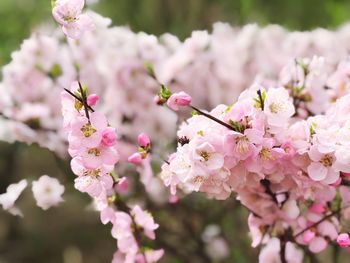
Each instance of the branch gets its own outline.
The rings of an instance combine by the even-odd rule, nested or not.
[[[286,256],[286,243],[283,237],[280,237],[280,253],[281,263],[287,263]]]
[[[89,112],[87,102],[86,94],[83,89],[81,84],[80,81],[78,82],[82,98],[82,102],[84,107],[85,113],[86,116],[90,123],[90,121]]]
[[[341,212],[342,209],[349,207],[349,206],[346,207],[337,209],[337,210],[332,212],[332,213],[327,215],[318,221],[301,231],[292,237],[294,237],[294,239],[301,235],[305,232],[317,226],[326,220],[337,214]]]
[[[65,88],[64,89],[65,91],[77,100],[83,104],[83,103],[82,99],[77,96],[69,90]],[[87,105],[89,110],[93,112],[94,112],[94,109],[91,107]]]
[[[262,111],[264,111],[264,102],[260,88],[257,92],[257,94],[258,94],[261,107]]]
[[[270,195],[272,199],[278,206],[278,201],[275,194],[272,191],[270,187],[270,181],[266,179],[262,179],[260,182],[265,188],[265,193],[269,195],[269,197]]]
[[[234,130],[232,126],[227,123],[223,122],[223,121],[207,113],[206,113],[191,105],[188,106],[192,108],[192,109],[196,111],[200,114],[214,121],[231,130]]]

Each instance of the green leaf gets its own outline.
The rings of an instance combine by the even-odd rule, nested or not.
[[[239,122],[231,120],[229,122],[232,127],[234,131],[238,132],[243,133],[245,129],[244,125],[243,125]]]
[[[159,94],[158,94],[161,99],[168,100],[169,98],[172,94],[170,90],[164,85],[162,83],[161,88],[159,92]]]

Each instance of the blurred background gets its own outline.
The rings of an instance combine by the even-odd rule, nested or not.
[[[37,146],[29,146],[19,143],[12,144],[0,143],[0,193],[4,192],[9,184],[24,178],[35,179],[44,174],[56,177],[68,187],[64,196],[66,202],[59,207],[45,212],[36,207],[28,187],[20,201],[20,205],[25,215],[23,220],[0,211],[0,263],[40,262],[89,263],[109,262],[115,249],[116,243],[109,235],[110,227],[100,225],[98,214],[88,210],[89,198],[72,189],[72,184],[68,184],[73,178],[67,161],[61,160],[48,151]],[[102,0],[90,7],[102,15],[112,18],[114,25],[128,25],[135,31],[142,31],[158,35],[165,32],[169,32],[183,39],[196,29],[211,29],[212,22],[225,21],[237,26],[252,22],[261,25],[272,23],[280,24],[291,30],[308,30],[318,27],[335,28],[350,19],[350,1],[344,0],[205,0]],[[166,249],[167,255],[162,262],[178,263],[183,262],[233,262],[237,263],[256,262],[257,252],[250,248],[250,240],[247,234],[246,211],[240,208],[234,200],[223,202],[209,201],[198,194],[189,196],[177,206],[166,205],[160,209],[154,207],[156,220],[161,226],[158,232],[158,245]],[[31,29],[45,22],[52,23],[50,0],[0,0],[0,67],[9,62],[11,52],[19,48],[20,43],[30,35]],[[225,260],[214,260],[209,257],[203,233],[215,233],[218,229],[211,224],[220,224],[220,235],[225,241],[230,252]],[[218,246],[224,248],[219,241]]]

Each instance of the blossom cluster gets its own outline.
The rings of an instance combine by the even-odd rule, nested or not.
[[[123,262],[127,263],[138,262],[156,262],[163,254],[163,250],[153,250],[149,248],[144,248],[140,242],[141,234],[150,239],[155,239],[155,231],[158,227],[150,213],[143,210],[137,204],[131,208],[123,202],[118,192],[121,191],[127,187],[127,178],[119,178],[114,171],[115,166],[119,159],[119,155],[116,147],[117,143],[117,137],[116,130],[108,124],[107,119],[103,113],[95,110],[90,106],[96,104],[98,97],[94,94],[87,96],[87,88],[78,82],[73,82],[69,90],[62,91],[62,111],[64,119],[64,129],[67,134],[69,145],[68,152],[72,158],[71,163],[71,167],[76,177],[74,186],[79,191],[89,194],[94,200],[96,209],[100,212],[101,222],[104,224],[111,223],[113,226],[111,232],[112,236],[117,240],[117,245],[118,249],[113,258],[113,263]]]
[[[302,262],[302,257],[295,245],[304,246],[313,253],[321,253],[331,242],[335,243],[342,228],[341,219],[349,220],[349,187],[350,157],[349,153],[350,133],[350,97],[344,65],[340,64],[338,70],[329,77],[322,72],[323,59],[315,57],[311,60],[303,59],[282,70],[280,82],[257,82],[248,89],[242,92],[237,101],[230,105],[220,104],[208,113],[198,110],[193,116],[182,123],[177,133],[178,139],[177,149],[163,166],[161,176],[166,186],[170,187],[172,194],[176,194],[177,188],[181,188],[185,193],[196,192],[206,193],[208,197],[224,200],[235,194],[237,199],[252,212],[248,221],[253,239],[253,246],[267,243],[260,256],[260,262],[274,262],[271,258],[267,261],[266,254],[272,258],[272,250],[276,250],[275,257],[279,258],[283,246],[286,262]],[[343,234],[338,242],[344,246],[348,240]],[[299,255],[290,257],[290,253]]]
[[[160,182],[153,175],[150,156],[151,141],[146,133],[158,140],[152,141],[152,149],[163,155],[167,150],[163,139],[173,137],[178,119],[174,112],[187,105],[194,110],[192,117],[183,122],[177,134],[178,147],[162,167],[161,178],[170,189],[172,202],[176,202],[178,187],[186,193],[203,192],[210,198],[224,200],[233,195],[251,212],[248,221],[254,247],[264,245],[259,257],[260,262],[303,262],[303,252],[319,253],[336,242],[342,247],[350,247],[350,239],[343,221],[350,219],[350,155],[348,150],[350,142],[350,95],[349,24],[335,31],[319,29],[309,32],[289,32],[277,26],[262,28],[252,25],[234,28],[222,23],[215,24],[212,32],[196,31],[182,42],[176,36],[165,34],[159,38],[143,33],[135,33],[124,27],[112,27],[110,20],[92,12],[83,13],[84,0],[55,0],[53,4],[53,15],[68,38],[63,41],[61,32],[43,29],[24,42],[20,50],[12,54],[12,62],[3,68],[2,95],[0,99],[2,125],[1,138],[39,144],[64,156],[68,145],[72,171],[77,176],[73,182],[76,189],[91,196],[103,224],[112,223],[111,236],[117,240],[117,249],[112,262],[157,262],[164,253],[141,245],[141,238],[154,239],[158,226],[150,214],[137,205],[130,206],[121,197],[128,187],[128,177],[119,177],[115,172],[117,161],[126,159],[137,167],[147,191],[161,197],[150,182]],[[62,202],[63,187],[55,179],[44,176],[32,184],[32,190],[38,206],[45,210]],[[0,204],[12,214],[22,215],[15,203],[28,182],[24,180],[8,187],[7,193],[0,195]],[[222,247],[221,256],[228,255],[227,248],[222,248],[223,240],[216,236],[205,238],[204,243]],[[134,152],[133,137],[145,130],[138,138],[138,151]],[[199,108],[214,108],[210,113]],[[207,246],[208,254],[212,254],[213,247]],[[161,83],[161,91],[153,98]],[[171,110],[156,105],[167,105]],[[92,94],[88,94],[87,86],[91,88]],[[60,94],[63,101],[56,100]]]
[[[121,158],[125,159],[132,153],[130,142],[143,130],[152,137],[157,136],[158,140],[154,143],[154,147],[160,147],[164,152],[164,139],[174,136],[177,119],[176,115],[151,103],[153,96],[158,89],[158,84],[147,72],[144,66],[145,62],[151,62],[157,79],[176,92],[182,90],[190,94],[197,93],[193,100],[196,105],[207,109],[215,107],[218,103],[229,103],[238,97],[239,93],[251,84],[254,79],[269,81],[278,81],[280,70],[291,61],[299,57],[311,57],[316,54],[326,58],[327,64],[320,70],[327,75],[334,73],[339,62],[344,61],[344,69],[346,73],[350,25],[345,25],[335,31],[320,29],[309,32],[289,32],[278,26],[269,26],[262,28],[252,24],[237,29],[223,23],[214,24],[212,32],[194,31],[190,37],[181,42],[175,35],[165,34],[159,37],[142,33],[136,33],[125,27],[111,27],[111,20],[90,11],[81,13],[83,0],[68,1],[56,1],[53,12],[62,25],[75,29],[75,24],[79,22],[82,15],[89,17],[93,21],[95,30],[81,32],[79,41],[70,38],[62,40],[62,32],[46,28],[37,29],[30,38],[24,41],[20,49],[12,54],[12,61],[2,69],[3,80],[0,85],[2,92],[0,101],[2,117],[1,122],[3,128],[0,135],[2,140],[10,141],[17,140],[29,143],[37,143],[64,156],[66,139],[61,127],[60,103],[56,100],[63,87],[68,87],[78,76],[81,81],[91,87],[91,91],[101,96],[101,102],[97,107],[106,114],[112,125],[119,128],[119,135],[127,139],[119,144]],[[320,101],[325,98],[320,96],[315,105],[321,105]],[[67,16],[67,8],[71,8],[74,12]],[[281,81],[289,81],[286,75]]]

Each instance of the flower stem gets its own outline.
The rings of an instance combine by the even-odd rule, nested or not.
[[[79,80],[78,82],[79,86],[82,97],[82,102],[84,107],[85,113],[86,116],[90,123],[90,121],[89,112],[87,102],[86,94],[83,89],[81,84]]]
[[[341,213],[342,208],[340,208],[327,215],[318,221],[306,228],[298,233],[293,237],[294,239],[301,235],[308,230],[313,228],[317,226],[326,220],[339,213],[340,211]]]
[[[205,111],[202,111],[194,106],[190,105],[188,106],[190,107],[194,110],[198,112],[199,114],[204,116],[218,123],[231,130],[234,130],[232,126],[227,123],[226,123],[219,119],[209,114],[204,112]]]
[[[65,91],[77,100],[81,102],[83,105],[83,103],[82,99],[77,96],[69,90],[65,88],[64,89]],[[93,112],[94,112],[94,109],[89,106],[88,105],[88,109]]]
[[[264,110],[264,102],[260,88],[258,91],[257,89],[257,93],[259,97],[260,105],[263,112]]]

